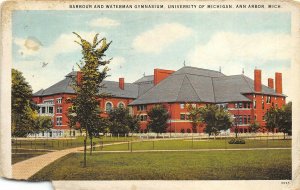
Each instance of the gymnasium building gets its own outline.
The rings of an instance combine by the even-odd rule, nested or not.
[[[105,88],[100,88],[100,93],[105,92],[111,94],[111,97],[99,99],[99,107],[105,114],[116,107],[128,107],[131,113],[140,117],[141,132],[147,131],[147,124],[149,120],[147,113],[154,105],[162,105],[169,111],[168,132],[184,133],[188,133],[192,132],[192,124],[188,117],[188,105],[195,106],[204,106],[208,104],[215,104],[223,107],[231,113],[235,122],[231,129],[232,133],[237,126],[239,132],[244,133],[250,132],[249,127],[252,122],[257,121],[261,126],[260,132],[266,131],[264,117],[264,115],[270,107],[276,107],[281,108],[285,103],[286,96],[282,93],[282,74],[275,72],[275,80],[269,77],[267,86],[262,84],[262,70],[254,69],[254,80],[244,75],[245,74],[225,76],[222,72],[187,66],[185,66],[176,71],[160,69],[154,69],[153,75],[145,76],[132,83],[126,83],[124,78],[119,78],[119,81],[103,81]],[[64,79],[45,89],[42,89],[33,94],[33,100],[39,107],[39,114],[53,117],[53,127],[52,131],[53,135],[60,136],[67,134],[70,130],[68,126],[67,110],[70,105],[65,100],[69,97],[76,96],[71,86],[72,78],[79,78],[80,72],[74,71],[66,75]],[[194,132],[200,133],[204,132],[205,126],[200,124]]]

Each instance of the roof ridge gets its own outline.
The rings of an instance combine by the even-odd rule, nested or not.
[[[199,96],[192,83],[188,76],[186,76],[190,83],[193,89],[197,96],[198,96],[200,102],[202,100]]]
[[[185,67],[187,67],[196,69],[201,70],[213,71],[214,72],[220,73],[224,74],[222,72],[209,69],[206,69],[192,66],[185,66],[181,68],[181,69]],[[179,70],[180,70],[180,69],[179,68]]]
[[[213,76],[215,77],[211,76],[196,74],[186,73],[177,73],[175,72],[171,75],[189,75],[200,76],[212,78],[218,78],[220,77]],[[221,75],[221,77],[222,77],[222,76]]]
[[[186,76],[186,74],[183,79],[180,87],[176,98],[176,102],[178,99],[179,93],[183,85],[183,82]]]

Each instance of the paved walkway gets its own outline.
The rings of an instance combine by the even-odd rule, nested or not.
[[[82,151],[84,150],[84,147],[75,147],[77,148],[72,148],[53,152],[34,157],[17,163],[13,165],[12,166],[13,179],[23,180],[26,180],[42,169],[56,160],[71,153]],[[116,143],[106,144],[102,145],[105,146],[116,144],[119,144],[128,143],[126,142],[120,142]],[[89,148],[89,146],[86,147]],[[96,145],[99,146],[101,145]]]

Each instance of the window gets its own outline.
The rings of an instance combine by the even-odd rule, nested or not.
[[[249,114],[248,117],[247,123],[249,123],[247,124],[251,123],[251,118]]]
[[[57,107],[56,112],[57,113],[59,114],[62,113],[62,107]]]
[[[43,103],[46,104],[54,104],[54,101],[52,100],[44,100]]]
[[[147,121],[147,115],[140,115],[139,117],[140,121]]]
[[[110,112],[111,111],[113,106],[111,102],[106,102],[105,106],[105,110],[106,112]]]
[[[57,98],[56,101],[57,104],[61,104],[62,102],[62,98]]]
[[[241,116],[239,116],[239,124],[243,124],[243,117]]]
[[[145,105],[138,105],[137,108],[138,111],[142,111],[147,110],[147,106]]]
[[[244,103],[244,107],[245,109],[250,108],[250,103]]]
[[[238,108],[238,103],[235,103],[235,108]]]
[[[253,108],[256,109],[256,101],[254,101],[253,104]]]
[[[242,108],[243,107],[243,103],[239,103],[239,108]]]
[[[185,120],[185,114],[180,114],[180,120]]]
[[[184,104],[180,104],[180,108],[183,109],[184,109],[185,105]]]
[[[271,103],[271,96],[267,96],[267,100],[266,103]]]
[[[265,109],[264,102],[263,100],[262,103],[262,109]]]
[[[53,114],[53,107],[49,107],[49,110],[48,110],[50,114]]]
[[[46,108],[45,107],[41,107],[41,111],[43,115],[46,111]]]
[[[125,104],[123,102],[119,102],[118,105],[119,108],[125,108]]]
[[[254,94],[253,97],[254,98],[257,96]]]
[[[60,116],[61,117],[56,117],[56,124],[57,126],[61,126],[62,124],[62,117]]]

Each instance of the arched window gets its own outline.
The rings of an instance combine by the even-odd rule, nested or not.
[[[119,102],[118,105],[119,108],[125,108],[125,104],[123,102]]]
[[[111,102],[106,102],[105,106],[105,110],[106,112],[110,112],[111,111],[113,106]]]

